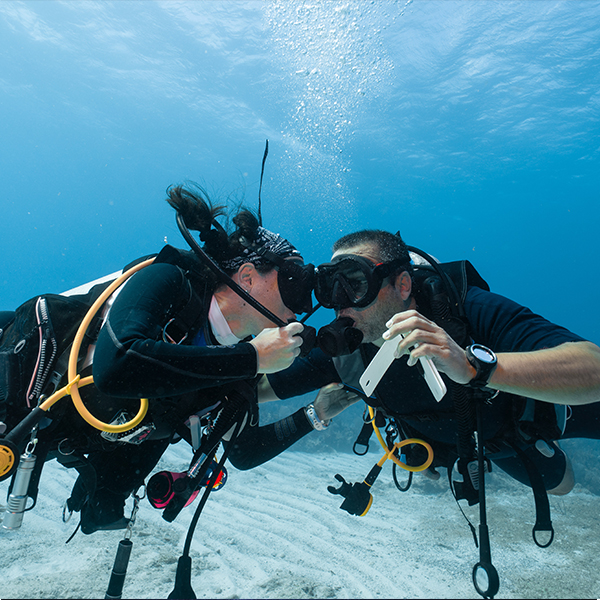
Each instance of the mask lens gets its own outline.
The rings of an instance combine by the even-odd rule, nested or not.
[[[355,304],[364,298],[368,292],[369,284],[366,274],[361,268],[359,264],[352,261],[344,261],[348,264],[341,264],[336,277],[348,295],[353,304]]]
[[[316,270],[316,278],[315,295],[319,303],[326,308],[334,308],[338,309],[355,307],[363,308],[371,304],[376,298],[386,277],[401,267],[408,268],[405,262],[399,259],[377,264],[359,255],[340,255],[335,262],[320,265]]]
[[[286,261],[286,263],[280,266],[278,272],[278,285],[282,300],[285,305],[296,314],[307,313],[312,310],[312,300],[311,296],[313,287],[314,277],[314,266],[311,264],[302,266],[292,261]]]

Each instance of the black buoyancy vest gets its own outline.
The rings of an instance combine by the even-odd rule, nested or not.
[[[213,273],[203,265],[199,261],[193,252],[181,250],[168,245],[161,250],[155,259],[155,263],[166,263],[174,265],[180,268],[189,283],[188,295],[177,309],[173,322],[169,324],[169,334],[176,330],[179,340],[186,335],[193,336],[198,331],[200,324],[206,322],[210,304],[210,299],[217,285],[216,279]]]
[[[33,409],[42,395],[48,397],[62,385],[66,385],[66,374],[71,347],[78,328],[94,302],[111,283],[112,279],[94,285],[85,293],[72,295],[46,294],[32,298],[21,305],[14,312],[14,319],[3,328],[0,340],[0,421],[5,423],[7,433]],[[216,284],[214,276],[203,267],[191,252],[165,246],[155,258],[155,263],[168,263],[179,267],[190,284],[187,295],[175,309],[174,318],[169,331],[183,334],[198,328],[198,323],[203,322],[208,310],[206,299],[210,297]],[[89,326],[80,349],[79,363],[86,357],[88,347],[96,341],[102,321],[100,308]],[[152,256],[138,258],[124,267],[123,272]],[[52,410],[52,416],[56,419],[62,413],[60,401]]]
[[[432,438],[427,440],[435,444],[440,452],[440,443],[445,444],[444,454],[450,452],[449,456],[456,454],[464,459],[463,463],[473,460],[475,455],[475,413],[472,398],[473,390],[458,384],[442,375],[450,392],[438,403],[432,402],[430,391],[418,370],[407,366],[407,357],[402,357],[390,367],[391,378],[383,379],[375,393],[375,399],[369,399],[368,403],[383,410],[386,416],[413,422],[420,422],[418,437],[428,438],[427,431]],[[437,323],[463,348],[471,342],[470,327],[464,312],[464,304],[469,284],[489,291],[489,287],[468,260],[435,265],[441,272],[428,265],[415,266],[412,274],[414,295],[420,312]],[[373,358],[376,348],[363,344],[353,354],[332,359],[344,383],[360,390],[359,378],[368,362]],[[454,421],[456,428],[448,427],[449,420]]]
[[[437,264],[448,278],[445,285],[432,267],[428,265],[415,267],[413,274],[413,291],[421,312],[446,330],[449,335],[463,348],[471,343],[470,326],[466,318],[463,306],[469,285],[490,291],[489,286],[468,260]],[[486,408],[494,422],[484,421],[486,445],[492,453],[498,451],[497,441],[506,437],[532,444],[538,439],[548,441],[560,438],[564,429],[566,414],[565,407],[541,402],[509,394],[510,403],[501,400]],[[376,398],[368,401],[372,406],[382,409],[387,416],[403,418],[410,421],[431,422],[457,418],[457,410],[463,409],[462,419],[458,418],[458,426],[463,427],[462,436],[464,453],[471,453],[474,447],[464,441],[471,436],[476,424],[468,421],[474,417],[468,414],[468,398],[452,399],[449,394],[439,403],[432,403],[430,393],[422,378],[414,368],[405,367],[400,360],[390,368],[402,372],[402,389],[395,395],[397,403],[392,400],[390,393],[383,399],[376,393]],[[376,352],[376,348],[363,344],[351,355],[337,357],[332,360],[342,381],[346,384],[360,390],[359,379],[366,366]],[[470,392],[470,388],[456,384],[441,374],[454,396]],[[441,422],[438,429],[440,434],[448,427]]]

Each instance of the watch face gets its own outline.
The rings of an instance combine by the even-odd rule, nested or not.
[[[482,361],[487,363],[491,363],[495,362],[495,358],[493,354],[486,348],[478,345],[473,345],[471,349],[474,356],[478,359]]]

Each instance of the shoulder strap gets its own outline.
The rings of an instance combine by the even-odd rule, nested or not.
[[[204,314],[207,308],[194,288],[188,280],[188,297],[182,309],[178,311],[164,329],[165,334],[169,336],[169,338],[177,343],[180,343],[187,338],[190,332],[196,329],[197,325],[204,320]]]
[[[487,289],[487,285],[468,261],[461,261],[440,264],[428,259],[431,264],[415,267],[416,295],[420,296],[419,302],[424,301],[431,313],[433,320],[440,326],[464,349],[470,342],[470,325],[467,321],[463,305],[469,283],[476,282]],[[447,378],[447,383],[452,399],[457,422],[457,449],[459,457],[458,468],[462,475],[465,483],[461,496],[467,498],[470,504],[478,502],[478,494],[471,481],[468,472],[469,464],[475,461],[475,442],[474,433],[476,429],[474,392],[470,389]]]
[[[510,443],[510,445],[519,458],[520,458],[529,478],[531,487],[533,491],[536,513],[536,521],[532,530],[532,534],[535,544],[542,548],[548,547],[552,542],[554,538],[554,532],[552,524],[550,506],[546,489],[540,472],[533,462],[516,444]],[[548,540],[542,543],[539,539],[537,535],[541,530],[548,533]]]
[[[203,267],[192,252],[181,250],[168,245],[161,250],[154,263],[167,263],[179,267],[188,283],[188,296],[165,329],[172,340],[180,342],[186,338],[190,331],[194,331],[205,318],[208,310],[208,299],[214,290],[216,283],[214,276]]]
[[[466,299],[467,286],[471,285],[479,287],[487,291],[491,291],[487,283],[467,259],[462,261],[456,261],[447,263],[443,263],[439,265],[450,278],[456,287],[462,302]]]

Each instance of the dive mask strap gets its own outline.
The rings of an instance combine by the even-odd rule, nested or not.
[[[270,311],[260,303],[233,280],[200,246],[193,237],[185,224],[184,220],[180,213],[176,211],[176,221],[182,235],[193,251],[210,270],[214,272],[218,279],[224,283],[249,304],[274,323],[278,327],[283,327],[287,325],[284,321]]]
[[[279,289],[284,304],[295,313],[312,313],[312,292],[314,288],[315,274],[315,267],[311,264],[299,264],[294,260],[286,259],[271,250],[259,245],[254,241],[250,241],[244,236],[240,236],[239,240],[241,245],[247,248],[271,263],[277,268]]]

